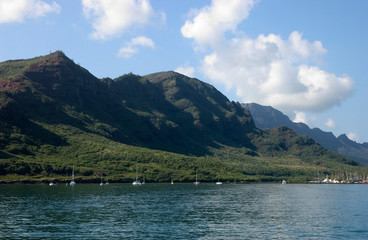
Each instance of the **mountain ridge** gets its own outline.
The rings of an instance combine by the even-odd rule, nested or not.
[[[50,177],[51,172],[65,179],[73,162],[83,181],[98,181],[102,173],[111,176],[111,180],[119,181],[121,174],[132,178],[138,163],[147,181],[169,181],[174,178],[185,182],[194,177],[195,169],[202,169],[202,178],[208,181],[219,178],[228,180],[236,178],[251,181],[274,181],[282,178],[293,178],[302,181],[310,178],[320,170],[327,173],[335,172],[340,168],[364,170],[358,163],[326,150],[309,138],[297,135],[290,129],[281,127],[268,131],[263,131],[257,128],[251,114],[239,103],[231,101],[210,84],[172,71],[154,73],[144,76],[129,73],[114,79],[108,78],[98,79],[87,70],[76,64],[61,51],[31,59],[7,61],[0,64],[0,182],[3,175],[9,181],[10,177],[26,179],[46,179]]]
[[[332,132],[325,132],[318,128],[314,128],[312,129],[307,125],[303,123],[296,123],[292,121],[284,114],[280,111],[269,106],[263,106],[259,104],[253,103],[249,103],[247,104],[243,104],[244,108],[250,111],[257,126],[262,129],[271,129],[275,127],[286,126],[294,130],[298,134],[302,135],[306,135],[310,137],[328,149],[346,156],[366,165],[368,165],[368,143],[364,143],[360,144],[353,141],[348,138],[346,134],[342,134],[336,138]]]

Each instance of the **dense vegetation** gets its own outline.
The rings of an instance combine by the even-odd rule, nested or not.
[[[283,179],[300,182],[315,179],[318,173],[322,174],[339,175],[348,173],[365,174],[367,169],[356,162],[327,150],[309,138],[296,135],[292,130],[282,127],[266,131],[257,129],[249,112],[245,111],[239,103],[232,102],[210,85],[174,72],[162,72],[141,77],[133,74],[127,74],[115,79],[98,79],[58,51],[49,55],[27,60],[7,61],[0,64],[0,182],[26,182],[69,181],[74,164],[77,181],[92,182],[99,182],[101,177],[113,182],[131,182],[137,171],[140,178],[144,177],[147,182],[167,182],[171,180],[185,182],[193,181],[197,169],[200,181],[215,181],[219,179],[223,181],[279,181]]]

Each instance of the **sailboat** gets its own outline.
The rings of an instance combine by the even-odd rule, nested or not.
[[[143,184],[138,180],[138,168],[136,168],[136,180],[132,183],[135,187],[136,186]]]
[[[218,182],[217,180],[216,184],[219,185],[223,184],[221,181],[220,182],[218,178]]]
[[[70,183],[71,186],[77,185],[76,184],[74,177],[74,163],[73,165],[72,178],[71,182]]]
[[[49,184],[49,186],[55,186],[56,184],[51,180]],[[52,174],[52,170],[50,175],[51,177]]]
[[[103,184],[103,178],[101,176],[101,181],[100,186],[104,185]]]
[[[198,180],[198,170],[196,170],[196,181],[194,183],[195,185],[199,185],[200,183]]]

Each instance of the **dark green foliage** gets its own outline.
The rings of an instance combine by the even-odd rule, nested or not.
[[[74,163],[77,181],[99,182],[102,175],[108,178],[110,182],[128,182],[133,179],[137,168],[141,178],[145,177],[147,182],[194,181],[196,168],[201,181],[213,181],[219,179],[223,181],[278,181],[283,178],[305,181],[312,178],[319,171],[329,173],[340,169],[362,172],[366,169],[353,161],[328,151],[309,138],[296,135],[293,131],[287,128],[280,128],[264,131],[257,129],[249,112],[244,110],[239,103],[232,102],[210,85],[174,72],[162,72],[141,77],[130,73],[113,80],[108,78],[98,79],[58,51],[50,55],[27,60],[9,61],[0,64],[0,181],[8,182],[23,181],[41,182],[56,178],[60,181],[69,181]]]

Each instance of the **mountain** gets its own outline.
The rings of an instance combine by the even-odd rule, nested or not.
[[[368,143],[359,144],[354,141],[350,140],[345,134],[343,134],[336,138],[331,132],[325,132],[318,128],[309,128],[306,124],[302,123],[297,123],[293,122],[285,115],[281,112],[269,106],[264,106],[254,103],[242,104],[246,110],[250,111],[257,127],[261,129],[270,129],[282,126],[286,126],[294,130],[297,134],[309,136],[316,141],[326,148],[335,152],[339,153],[343,155],[351,158],[363,164],[368,165]]]
[[[356,172],[362,172],[366,169],[356,162],[325,149],[308,137],[296,135],[291,129],[282,127],[266,131],[256,128],[253,118],[239,103],[229,101],[226,97],[212,86],[197,79],[188,77],[172,71],[155,73],[144,76],[139,76],[131,73],[123,75],[115,79],[106,78],[98,79],[87,70],[76,64],[60,50],[51,54],[30,59],[8,61],[0,63],[0,181],[7,182],[21,181],[26,182],[46,181],[53,176],[61,181],[67,181],[71,172],[71,167],[74,163],[78,181],[100,181],[100,177],[104,175],[109,176],[109,180],[129,182],[134,176],[137,168],[147,181],[193,181],[197,169],[203,181],[240,179],[246,181],[274,181],[286,178],[301,182],[314,177],[318,171],[331,174],[343,169]]]

